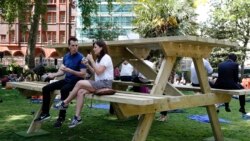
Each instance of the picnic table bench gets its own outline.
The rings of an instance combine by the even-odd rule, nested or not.
[[[210,105],[214,103],[228,102],[231,98],[227,95],[217,95],[215,98],[215,94],[211,94],[207,95],[200,94],[199,96],[184,96],[180,97],[165,95],[151,95],[147,94],[130,92],[122,91],[117,91],[114,95],[110,95],[98,96],[93,94],[89,94],[84,97],[91,99],[110,102],[119,103],[120,109],[117,114],[121,114],[123,117],[127,117],[136,115],[153,113],[158,112],[165,110],[172,110],[182,108],[187,108],[194,107],[193,103],[187,104],[191,101],[196,101],[196,106],[205,106]],[[38,82],[32,81],[34,82],[8,82],[8,84],[15,88],[19,90],[22,95],[26,96],[37,95],[42,95],[42,89],[47,83],[42,82]],[[41,126],[42,122],[33,122],[39,116],[41,112],[41,107],[36,113],[31,123],[29,128],[26,132],[28,136],[33,136],[37,134],[47,133],[43,130],[41,130]],[[51,96],[52,102],[56,95],[60,94],[59,90],[55,90]],[[140,110],[134,110],[135,105]],[[207,101],[201,101],[197,99],[202,99]],[[167,102],[167,106],[163,104]],[[51,103],[50,107],[53,104]],[[125,106],[126,108],[122,108]]]
[[[220,125],[214,104],[219,103],[230,102],[231,96],[227,94],[217,94],[212,92],[207,81],[207,74],[204,67],[202,59],[207,58],[214,47],[236,47],[237,43],[228,42],[223,40],[219,40],[208,38],[203,38],[191,36],[173,36],[171,37],[165,37],[151,38],[117,41],[108,41],[109,50],[114,66],[118,65],[120,63],[125,59],[147,78],[151,80],[154,80],[150,94],[144,95],[138,93],[124,92],[119,92],[114,95],[108,96],[94,96],[90,94],[86,97],[100,100],[109,101],[115,104],[114,108],[116,112],[125,116],[140,115],[137,128],[132,139],[134,141],[145,141],[150,130],[156,112],[169,110],[202,106],[206,106],[215,140],[220,141],[224,140]],[[191,57],[193,60],[201,87],[200,88],[202,94],[192,95],[185,95],[171,84],[168,83],[168,79],[170,75],[177,57]],[[147,57],[152,49],[159,49],[163,52],[164,56],[161,67],[157,73],[142,60]],[[28,91],[34,91],[41,93],[42,85],[37,85],[33,87],[30,85],[23,87],[25,83],[20,82],[16,83],[10,82],[15,87],[23,90],[23,92]],[[83,44],[79,44],[79,51],[86,55],[92,48],[92,43],[85,43]],[[63,56],[67,51],[68,46],[66,45],[56,45],[50,47],[56,49],[59,55]],[[30,127],[29,133],[38,128],[35,128]],[[131,59],[136,61],[130,61]],[[34,127],[34,124],[30,125]],[[165,95],[161,94],[165,93]]]
[[[250,95],[250,89],[243,89],[235,90],[219,89],[211,88],[211,92],[214,93],[221,94],[236,95]],[[201,88],[199,87],[195,87],[191,85],[178,85],[174,84],[173,86],[178,89],[180,90],[191,91],[197,92],[201,92]]]

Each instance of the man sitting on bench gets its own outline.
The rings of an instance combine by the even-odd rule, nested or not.
[[[57,73],[49,73],[48,76],[50,78],[61,76],[65,74],[65,78],[61,80],[54,82],[43,87],[42,91],[43,95],[42,113],[40,115],[37,119],[35,119],[36,122],[40,122],[46,120],[50,118],[50,114],[49,114],[51,98],[51,92],[52,92],[59,89],[61,94],[61,100],[63,100],[67,98],[69,94],[69,93],[74,87],[77,82],[85,77],[86,73],[86,67],[85,65],[81,63],[83,56],[82,54],[78,52],[78,45],[77,41],[78,41],[75,37],[71,37],[68,41],[69,51],[64,57],[63,59],[63,63]],[[66,114],[66,110],[60,110],[58,119],[57,120],[54,125],[54,127],[61,127],[63,122],[64,122]]]
[[[242,85],[239,82],[239,75],[238,77],[239,71],[239,65],[240,64],[236,63],[237,59],[237,56],[234,54],[232,53],[228,55],[228,60],[225,61],[219,64],[218,69],[218,77],[213,87],[215,88],[224,89],[244,89]],[[246,119],[250,119],[250,117],[246,115],[245,106],[245,95],[239,95],[239,99],[240,107],[239,112],[243,113],[242,114],[242,118]],[[227,109],[231,111],[229,107],[229,103],[225,103],[225,109]]]

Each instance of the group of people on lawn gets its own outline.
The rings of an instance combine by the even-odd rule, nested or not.
[[[71,128],[76,126],[82,122],[82,119],[80,114],[84,103],[84,95],[86,94],[95,92],[97,89],[106,88],[112,88],[112,82],[114,78],[114,69],[110,55],[108,53],[108,48],[105,42],[101,40],[97,41],[93,43],[93,52],[96,57],[96,61],[90,53],[86,57],[78,51],[78,41],[76,37],[71,37],[68,41],[68,46],[69,52],[64,55],[62,64],[56,73],[47,73],[48,78],[52,79],[59,76],[65,75],[64,79],[53,82],[43,87],[42,91],[43,95],[42,112],[34,122],[39,122],[44,121],[50,118],[50,114],[49,114],[51,98],[51,92],[55,90],[60,90],[61,96],[61,101],[53,106],[54,108],[59,110],[59,115],[55,123],[54,122],[54,127],[61,127],[65,120],[66,114],[66,110],[70,102],[76,97],[76,105],[75,114],[71,121],[69,127]],[[228,60],[220,64],[218,70],[219,74],[218,78],[213,87],[217,88],[228,89],[240,89],[242,88],[238,81],[238,65],[236,62],[237,58],[235,54],[230,54]],[[199,86],[199,84],[196,73],[194,67],[191,66],[191,79],[193,86]],[[245,103],[245,96],[239,96],[241,109],[239,111],[246,115],[246,112],[244,107]],[[95,80],[88,80],[84,79],[87,74],[87,69],[91,71],[95,76]],[[204,61],[205,68],[209,68],[207,73],[211,73],[213,71],[209,63],[205,59]],[[162,116],[159,118],[166,120],[166,112],[162,112]],[[226,107],[226,111],[231,111],[227,102]]]

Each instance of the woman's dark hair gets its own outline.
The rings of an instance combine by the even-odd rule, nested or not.
[[[100,53],[97,57],[97,62],[99,63],[102,58],[105,54],[108,54],[108,47],[104,41],[100,40],[97,41],[96,40],[93,44],[93,48],[95,44],[102,48],[101,52]]]

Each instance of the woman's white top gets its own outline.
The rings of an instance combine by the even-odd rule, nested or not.
[[[98,68],[101,64],[101,66],[105,66],[106,69],[105,70],[102,74],[98,75],[95,72],[95,81],[104,80],[113,80],[114,78],[114,70],[112,61],[111,57],[107,54],[105,54],[102,58],[99,63],[96,60],[96,65]]]

